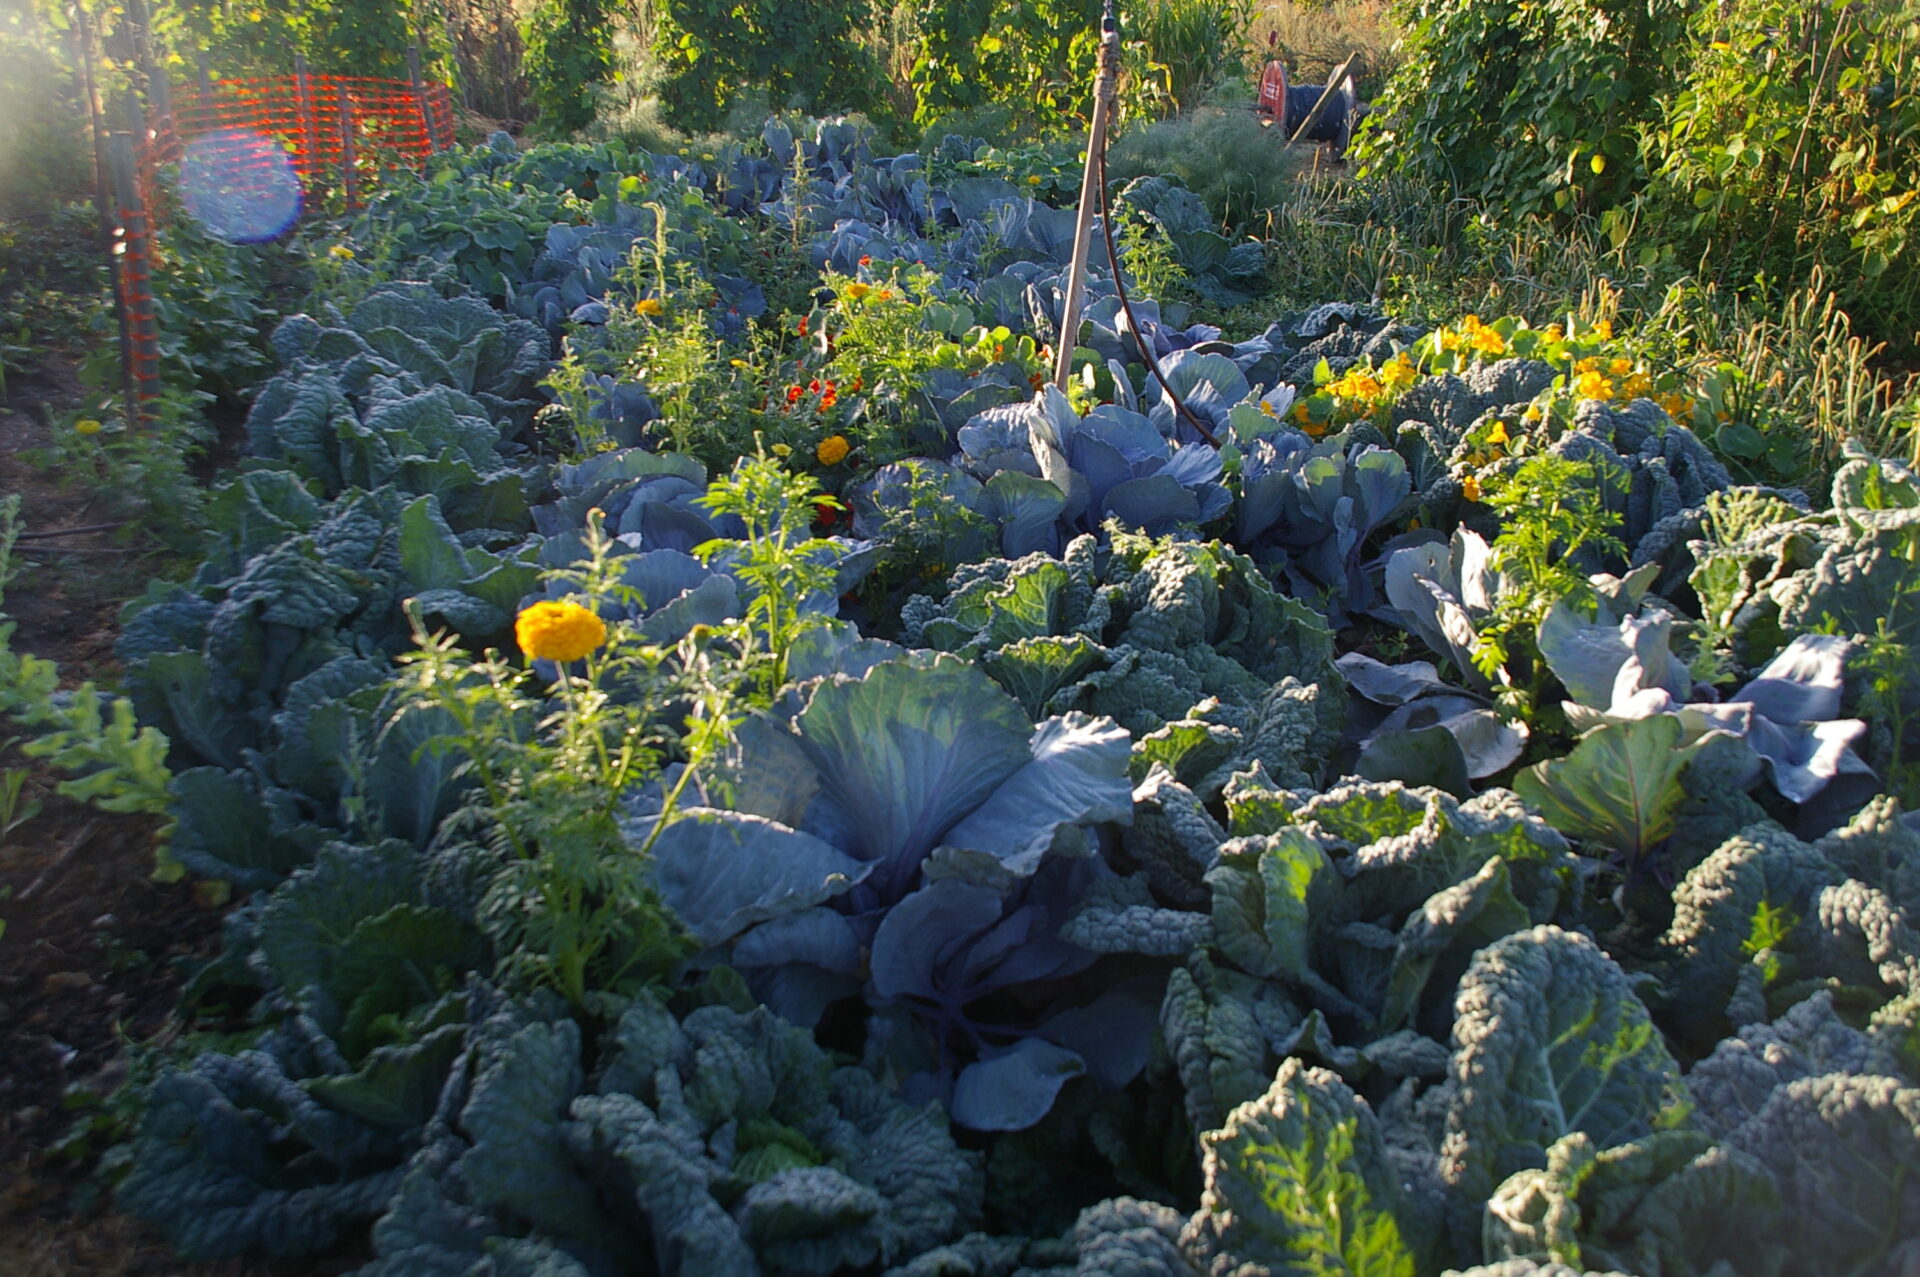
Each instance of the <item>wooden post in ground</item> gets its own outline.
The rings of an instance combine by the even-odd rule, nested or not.
[[[298,54],[295,59],[297,112],[300,137],[301,178],[304,186],[313,182],[316,170],[315,155],[315,134],[311,80],[305,54]]]
[[[145,285],[151,233],[138,182],[133,133],[116,131],[108,140],[108,162],[120,231],[114,254],[122,336],[123,379],[128,427],[137,428],[141,423],[143,401],[157,394],[157,368],[152,365],[158,348],[157,328],[150,306],[140,305]]]
[[[1100,201],[1100,162],[1106,143],[1107,128],[1117,100],[1117,80],[1119,61],[1119,38],[1112,3],[1108,0],[1102,22],[1102,34],[1086,160],[1075,231],[1053,377],[1054,385],[1064,392],[1073,367],[1073,358],[1088,276],[1090,243],[1094,211]]]
[[[146,81],[145,92],[148,115],[145,124],[153,137],[171,128],[172,107],[168,74],[161,63],[153,43],[149,10],[145,0],[128,0],[128,17],[132,26],[136,54],[142,66]]]
[[[408,63],[414,97],[421,116],[430,151],[437,152],[441,149],[433,116],[421,70],[420,48],[417,42],[408,47]]]
[[[350,210],[356,206],[357,200],[352,105],[350,95],[342,84],[339,99],[339,129],[341,148],[342,177],[346,208]]]
[[[96,53],[92,23],[84,5],[76,2],[69,8],[70,25],[87,100],[94,150],[96,177],[95,202],[98,215],[100,251],[106,256],[114,295],[126,405],[130,423],[137,409],[132,374],[134,363],[128,317],[128,294],[118,247],[117,218],[109,155],[109,143],[95,69]]]
[[[203,50],[196,50],[195,58],[197,77],[202,98],[205,103],[211,104],[214,94],[213,83],[207,53]]]

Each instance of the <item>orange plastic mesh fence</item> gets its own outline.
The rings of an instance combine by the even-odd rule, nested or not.
[[[160,350],[152,288],[152,220],[159,211],[148,197],[156,169],[181,160],[186,143],[195,142],[222,165],[223,176],[235,186],[246,186],[250,170],[259,170],[263,183],[284,162],[262,152],[257,140],[261,135],[279,142],[290,156],[308,204],[337,189],[351,208],[363,202],[388,170],[419,167],[436,149],[450,145],[455,130],[451,98],[444,84],[428,84],[421,95],[410,82],[364,77],[313,75],[216,81],[207,94],[196,85],[173,88],[171,116],[157,116],[137,143],[137,208],[119,210],[117,243],[128,337],[128,373],[135,390],[134,420],[145,416],[138,406],[159,396]]]
[[[179,160],[185,143],[198,139],[218,149],[222,134],[234,134],[232,159],[244,170],[247,149],[242,139],[263,135],[283,143],[310,201],[332,188],[346,192],[350,204],[360,203],[387,169],[417,167],[437,148],[450,144],[454,127],[451,97],[444,84],[429,84],[419,96],[410,82],[366,77],[310,75],[303,81],[298,77],[224,79],[213,83],[210,95],[194,85],[173,88],[171,116],[155,120],[142,151],[143,178],[157,167]]]

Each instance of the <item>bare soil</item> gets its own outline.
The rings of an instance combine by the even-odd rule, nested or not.
[[[0,844],[0,1152],[0,1273],[23,1277],[58,1274],[238,1276],[268,1269],[249,1264],[185,1265],[148,1226],[102,1208],[105,1197],[92,1173],[100,1152],[125,1129],[116,1129],[108,1099],[128,1076],[130,1045],[165,1043],[184,974],[218,946],[219,914],[186,883],[153,882],[155,818],[102,813],[62,799],[45,767],[23,757],[15,741],[0,750],[0,769],[28,771],[24,796],[44,808]],[[74,352],[54,349],[27,375],[13,378],[0,413],[0,495],[20,494],[24,537],[14,555],[19,574],[7,589],[4,612],[17,623],[11,648],[59,662],[63,687],[89,680],[111,685],[119,672],[113,653],[119,606],[144,588],[158,557],[114,526],[72,534],[68,530],[107,523],[96,488],[62,482],[21,455],[51,446],[59,415],[81,404]],[[0,742],[27,734],[0,726]]]

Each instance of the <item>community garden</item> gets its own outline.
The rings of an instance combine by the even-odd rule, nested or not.
[[[227,3],[76,0],[1,16],[0,288],[0,1168],[0,1270],[29,1274],[797,1277],[1912,1277],[1920,1260],[1920,16],[1909,0],[1168,0],[1120,4],[1112,143],[1086,154],[1103,12],[1087,0],[651,0]],[[145,175],[155,364],[130,377],[86,120],[151,143],[156,82],[212,97],[313,70],[444,91],[457,131],[400,166],[360,132],[335,180],[301,169],[301,207],[269,225],[191,148]],[[1270,59],[1312,84],[1353,54],[1364,112],[1344,156],[1259,118],[1253,88]]]

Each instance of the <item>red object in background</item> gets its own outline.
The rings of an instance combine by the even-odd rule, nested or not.
[[[1258,113],[1284,123],[1287,110],[1287,78],[1284,66],[1278,61],[1269,61],[1261,78],[1256,107]]]

